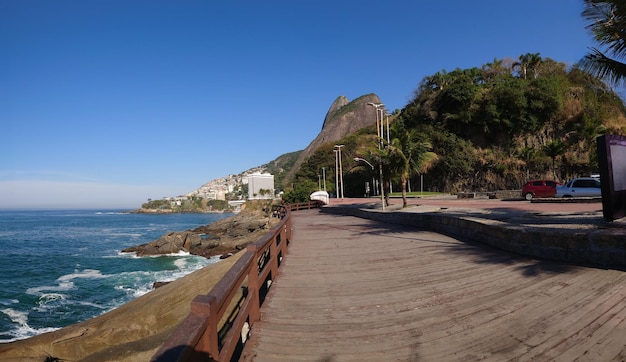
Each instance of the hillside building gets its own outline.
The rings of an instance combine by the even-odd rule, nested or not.
[[[275,190],[274,187],[274,176],[268,173],[264,173],[262,174],[257,172],[252,174],[248,175],[248,200],[261,199],[273,199]]]

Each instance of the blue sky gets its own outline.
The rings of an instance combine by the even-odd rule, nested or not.
[[[375,92],[390,110],[404,108],[422,79],[444,69],[479,67],[495,58],[516,58],[525,53],[537,53],[572,66],[594,45],[581,16],[583,0],[473,1],[267,1],[0,0],[0,208],[135,208],[147,200],[187,193],[215,178],[238,173],[287,153],[305,148],[319,133],[327,110],[339,95],[352,99]]]

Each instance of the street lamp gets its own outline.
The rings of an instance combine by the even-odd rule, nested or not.
[[[359,162],[360,161],[364,162],[371,167],[372,170],[374,170],[374,166],[369,162],[365,159],[357,157],[355,157],[354,160],[355,161]]]
[[[372,171],[374,171],[374,166],[369,162],[365,159],[357,157],[356,157],[352,159],[357,162],[361,161],[364,162],[371,167]],[[374,190],[374,194],[378,191],[376,187],[375,186],[374,178],[372,175],[372,190]]]
[[[386,122],[387,138],[387,143],[390,144],[390,134],[389,117],[389,113],[388,115],[385,111]]]
[[[377,133],[380,139],[384,136],[383,135],[382,116],[381,116],[379,120],[379,110],[382,114],[382,112],[384,108],[384,104],[380,103],[376,104],[368,101],[367,105],[373,106],[375,108],[376,112],[376,123]]]
[[[333,151],[335,155],[335,185],[336,197],[339,198],[339,181],[338,162],[338,151],[339,150],[335,149]]]
[[[385,210],[384,191],[382,183],[383,182],[382,163],[379,164],[380,167],[380,171],[381,193],[381,202],[383,212]],[[374,167],[371,163],[366,160],[365,159],[357,157],[353,159],[358,162],[358,161],[362,161],[369,165],[372,169],[372,171],[374,171]]]
[[[390,145],[390,134],[389,117],[389,113],[388,115],[385,109],[381,110],[381,117],[382,117],[383,113],[383,111],[386,119],[387,143],[387,145]],[[394,192],[393,191],[393,189],[391,179],[390,180],[390,193]],[[382,118],[381,118],[381,122],[382,122]]]
[[[346,145],[335,145],[338,157],[339,173],[339,181],[341,184],[341,190],[340,188],[341,193],[341,197],[343,200],[344,196],[344,187],[343,182],[342,167],[341,148],[345,146]]]
[[[380,103],[381,104],[376,104],[368,101],[367,105],[373,106],[376,110],[376,123],[377,131],[379,138],[379,149],[382,148],[384,132],[383,129],[383,117],[382,115],[384,111],[384,104]],[[380,192],[382,200],[382,209],[385,210],[384,195],[383,175],[382,164],[382,160],[379,164],[380,176]],[[379,110],[381,114],[379,122],[379,120]]]
[[[326,191],[326,180],[325,167],[322,167],[323,175],[323,190]]]

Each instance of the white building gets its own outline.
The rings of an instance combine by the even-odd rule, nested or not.
[[[255,173],[248,175],[248,199],[252,200],[255,199],[273,199],[275,190],[274,187],[274,176],[268,173],[260,174],[262,173],[255,172]]]

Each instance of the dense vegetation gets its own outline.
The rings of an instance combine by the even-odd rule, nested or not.
[[[480,67],[442,71],[424,78],[415,92],[412,100],[400,111],[391,116],[392,129],[390,142],[382,142],[382,150],[377,150],[380,140],[373,125],[341,140],[344,181],[344,196],[349,197],[362,196],[366,193],[365,182],[376,183],[378,179],[378,169],[373,169],[363,162],[355,161],[354,156],[369,159],[373,164],[384,163],[385,183],[391,178],[394,191],[399,191],[402,171],[396,165],[400,160],[407,164],[400,140],[410,135],[411,141],[404,144],[423,143],[422,153],[431,152],[435,155],[429,168],[415,165],[409,169],[407,184],[417,188],[420,173],[424,174],[424,190],[450,192],[519,189],[526,180],[532,178],[554,178],[560,181],[597,172],[595,137],[605,133],[624,133],[626,129],[626,110],[622,101],[604,82],[575,66],[568,69],[566,65],[541,56],[537,53],[528,53],[515,60],[497,59]],[[292,185],[282,185],[286,190],[304,195],[319,188],[320,175],[325,168],[327,190],[335,195],[335,156],[332,143],[320,147],[300,168]],[[394,155],[390,150],[394,144],[402,151]]]
[[[515,189],[529,178],[555,178],[560,181],[573,177],[597,172],[595,138],[602,133],[620,133],[626,129],[625,109],[622,100],[603,82],[576,67],[567,70],[565,64],[541,58],[539,54],[525,54],[517,62],[496,60],[479,68],[459,69],[449,73],[441,72],[424,79],[415,94],[414,98],[401,112],[398,119],[431,139],[434,152],[442,157],[428,174],[430,189],[441,191]]]
[[[223,212],[232,211],[227,201],[223,200],[207,200],[201,197],[197,197],[193,196],[182,199],[169,199],[151,200],[141,205],[141,208],[147,210],[158,210],[162,212]]]

